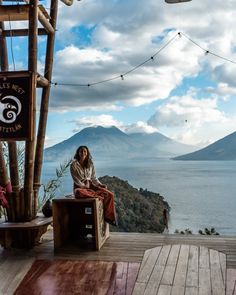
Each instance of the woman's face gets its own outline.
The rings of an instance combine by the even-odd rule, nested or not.
[[[86,148],[81,148],[79,151],[79,156],[81,160],[85,160],[88,154],[88,153]]]

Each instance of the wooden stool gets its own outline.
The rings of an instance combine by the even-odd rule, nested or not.
[[[103,208],[103,202],[96,198],[90,198],[76,199],[72,196],[68,196],[70,197],[57,198],[53,200],[53,217],[54,239],[54,249],[55,251],[61,247],[67,245],[74,245],[85,248],[90,248],[94,249],[99,250],[109,236],[109,225],[104,221]]]

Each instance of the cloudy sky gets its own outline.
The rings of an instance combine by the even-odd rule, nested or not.
[[[50,109],[47,133],[47,145],[49,146],[68,138],[85,127],[97,125],[108,126],[114,125],[126,132],[159,132],[181,142],[202,147],[236,130],[236,81],[235,77],[236,67],[236,6],[234,0],[193,0],[189,2],[177,4],[168,4],[163,0],[75,0],[74,6],[68,7],[61,3],[59,10],[54,61],[53,80],[57,85],[52,87]],[[23,39],[21,44],[14,44],[15,60],[16,67],[20,68],[24,63],[22,57]],[[45,39],[40,37],[39,70],[44,60]],[[75,84],[73,86],[59,84]],[[47,3],[41,2],[47,7]],[[142,66],[136,67],[144,62]]]

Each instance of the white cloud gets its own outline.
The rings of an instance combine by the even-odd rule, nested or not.
[[[115,126],[119,128],[121,125],[122,127],[122,123],[116,120],[110,115],[109,115],[101,114],[103,115],[93,116],[85,116],[78,119],[72,120],[69,122],[74,123],[75,123],[77,127],[72,131],[77,132],[86,127],[99,126],[108,127]]]
[[[205,90],[206,92],[217,95],[217,97],[218,97],[224,100],[229,100],[231,95],[236,95],[236,88],[230,86],[226,83],[219,83],[216,88],[212,87],[207,87]]]
[[[234,132],[235,130],[236,117],[227,117],[223,112],[219,110],[216,98],[209,98],[197,99],[189,95],[181,97],[174,96],[166,103],[158,107],[154,115],[148,120],[148,124],[159,129],[162,132],[168,136],[181,142],[188,144],[200,146],[205,146],[223,137],[227,134]]]
[[[158,132],[157,128],[154,127],[148,124],[146,123],[148,122],[139,121],[138,122],[124,126],[123,128],[124,132],[129,133],[151,133]]]
[[[145,122],[141,121],[131,124],[125,124],[122,122],[115,119],[114,118],[114,117],[110,115],[102,114],[103,115],[91,116],[84,116],[78,119],[72,120],[69,122],[75,124],[77,128],[74,128],[73,132],[78,132],[84,128],[89,127],[95,126],[99,126],[108,127],[115,126],[121,130],[126,133],[139,133],[137,132],[146,133],[150,133],[157,132],[157,128],[155,128]]]
[[[74,3],[73,7],[66,7],[61,3],[59,12],[57,41],[68,45],[56,53],[54,68],[54,81],[58,82],[80,84],[87,84],[108,79],[123,74],[151,56],[158,50],[180,30],[196,41],[204,48],[236,60],[234,49],[234,41],[236,37],[236,32],[233,28],[236,21],[234,15],[235,8],[232,0],[223,3],[219,0],[215,0],[213,5],[211,0],[193,1],[183,4],[169,5],[162,1],[147,0],[144,4],[133,0],[123,1],[88,0]],[[181,84],[184,78],[197,76],[198,73],[209,66],[211,78],[218,82],[228,84],[234,92],[236,82],[233,78],[234,65],[229,65],[224,61],[211,55],[205,56],[203,50],[183,37],[176,40],[157,55],[154,62],[150,62],[124,78],[124,81],[118,80],[94,86],[89,88],[83,87],[76,87],[60,86],[53,88],[51,104],[52,110],[60,109],[82,108],[95,109],[102,105],[110,104],[114,107],[119,102],[124,105],[137,106],[148,104],[154,101],[167,98],[172,91]],[[93,29],[87,46],[80,46],[79,39],[83,40],[83,36],[75,29],[80,26]],[[72,40],[66,40],[65,35],[72,35]],[[168,28],[175,29],[171,32],[167,33]]]

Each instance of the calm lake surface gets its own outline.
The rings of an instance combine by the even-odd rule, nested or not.
[[[135,160],[129,160],[124,163],[120,161],[95,161],[97,177],[106,175],[115,176],[127,181],[133,186],[137,188],[146,188],[151,191],[159,193],[164,197],[171,207],[170,217],[170,232],[173,233],[176,229],[183,230],[189,227],[195,234],[200,229],[207,227],[213,227],[221,234],[232,235],[236,235],[236,161],[176,161],[168,159],[156,159],[148,161]],[[43,183],[55,176],[55,168],[59,168],[59,163],[44,163],[42,179]],[[62,187],[58,193],[59,195],[72,192],[72,183],[69,171],[64,178]]]

